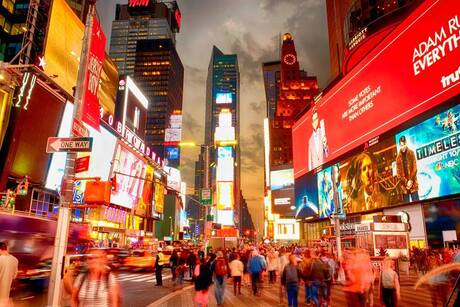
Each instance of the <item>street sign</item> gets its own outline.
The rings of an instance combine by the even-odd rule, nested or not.
[[[46,153],[65,152],[91,152],[92,146],[93,138],[69,138],[49,137],[47,142]]]
[[[200,204],[203,205],[212,205],[212,190],[210,189],[201,189],[200,192]]]
[[[75,164],[75,173],[79,173],[87,171],[89,168],[89,164],[90,156],[84,156],[86,157],[81,157],[76,159]]]
[[[81,137],[89,137],[89,132],[87,128],[83,125],[82,121],[76,118],[74,118],[72,126],[72,132],[74,136]]]

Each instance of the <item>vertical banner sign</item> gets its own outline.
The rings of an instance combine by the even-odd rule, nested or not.
[[[97,95],[102,68],[105,55],[105,50],[106,38],[98,20],[94,17],[93,21],[91,39],[91,44],[89,50],[89,56],[84,85],[84,91],[82,104],[83,108],[82,113],[82,120],[95,129],[99,130],[100,120],[99,103]]]

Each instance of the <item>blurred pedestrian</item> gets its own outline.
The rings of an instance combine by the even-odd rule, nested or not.
[[[308,306],[313,300],[313,293],[312,288],[313,280],[311,274],[311,266],[312,260],[310,250],[306,249],[304,253],[303,259],[300,264],[299,267],[302,273],[302,278],[304,282],[305,292],[305,302]]]
[[[189,275],[192,280],[193,280],[194,276],[194,270],[197,262],[197,258],[196,251],[194,250],[192,250],[188,256],[187,261],[187,263],[189,267]]]
[[[176,282],[176,269],[179,261],[179,257],[176,249],[174,249],[170,258],[170,265],[172,277],[173,284],[177,283]]]
[[[218,251],[216,255],[217,257],[213,263],[211,269],[213,273],[214,283],[214,291],[217,304],[219,306],[223,305],[225,291],[226,281],[226,277],[229,271],[228,265],[226,259],[225,259],[222,251]]]
[[[207,263],[204,258],[200,258],[198,263],[195,268],[194,274],[195,294],[195,302],[198,307],[206,307],[209,302],[209,288],[212,283],[212,273],[210,267],[210,262]]]
[[[13,306],[13,305],[9,298],[12,282],[16,278],[18,270],[18,262],[17,258],[12,255],[8,253],[7,246],[5,242],[0,242],[0,306]]]
[[[107,256],[104,250],[93,250],[88,257],[88,271],[83,273],[79,274],[74,283],[73,287],[71,305],[72,307],[95,306],[105,307],[106,306],[116,307],[120,306],[120,293],[118,285],[114,276],[111,272],[108,266]]]
[[[276,283],[276,273],[278,269],[278,256],[274,249],[272,248],[269,252],[267,256],[267,270],[269,274],[269,283],[272,284]]]
[[[187,270],[186,264],[184,259],[179,259],[179,262],[176,268],[176,284],[179,284],[177,285],[182,286],[184,281],[185,273]]]
[[[286,288],[288,299],[288,307],[298,307],[298,289],[301,279],[301,272],[297,264],[297,258],[293,253],[289,257],[289,264],[285,266],[285,267],[282,273],[281,281],[282,285]]]
[[[238,294],[241,295],[241,280],[244,273],[244,266],[240,259],[240,255],[236,252],[236,259],[235,259],[229,264],[232,278],[233,279],[234,293],[235,297],[237,295],[237,291],[238,289]]]
[[[380,274],[379,283],[379,297],[382,303],[386,307],[393,307],[397,306],[397,302],[400,298],[400,289],[399,278],[397,274],[392,267],[392,260],[389,258],[385,258],[383,264],[382,270]]]
[[[320,260],[322,264],[323,268],[323,272],[324,276],[323,275],[322,293],[321,291],[322,299],[322,305],[329,306],[330,304],[331,287],[334,274],[335,270],[334,271],[335,263],[324,251],[321,255]]]
[[[253,294],[256,295],[260,296],[261,294],[260,293],[259,284],[261,280],[261,276],[262,272],[266,269],[266,264],[264,258],[260,256],[257,250],[254,250],[251,257],[248,262],[248,270],[251,275],[252,286]]]
[[[346,285],[343,289],[346,295],[347,303],[349,307],[365,307],[373,278],[373,273],[368,252],[364,250],[351,251],[346,257],[345,268],[347,278]]]

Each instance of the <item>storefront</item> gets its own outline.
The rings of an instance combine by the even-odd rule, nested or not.
[[[411,224],[409,243],[413,246],[423,247],[432,242],[442,246],[443,238],[430,219],[425,225],[426,218],[458,210],[458,196],[460,192],[460,182],[458,157],[460,153],[460,135],[458,131],[460,124],[460,79],[458,75],[458,59],[460,55],[460,46],[456,43],[460,38],[460,2],[447,0],[443,1],[425,1],[373,49],[341,80],[322,94],[316,101],[314,106],[293,125],[295,195],[298,219],[307,220],[327,219],[333,214],[343,217],[375,213],[396,214],[400,211],[406,212]],[[447,237],[451,239],[454,231],[458,233],[457,227],[449,226]],[[431,62],[432,54],[438,53],[441,47],[444,55]],[[317,226],[303,226],[309,229]]]

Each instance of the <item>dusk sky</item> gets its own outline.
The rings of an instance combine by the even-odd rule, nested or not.
[[[242,183],[243,196],[247,199],[253,219],[259,232],[263,231],[263,120],[266,113],[262,71],[262,62],[279,60],[279,36],[288,31],[293,35],[301,68],[307,71],[309,75],[317,75],[321,87],[325,86],[329,76],[329,58],[325,0],[177,0],[182,16],[181,32],[177,34],[177,50],[185,69],[183,110],[183,141],[193,141],[199,144],[203,143],[204,128],[206,77],[213,44],[225,53],[237,53],[241,77],[241,94],[240,98],[241,116]],[[115,3],[127,3],[127,0],[98,0],[98,13],[108,38],[110,38],[111,24],[115,14]],[[182,149],[181,166],[183,177],[189,188],[194,185],[194,164],[198,155],[198,149]]]

